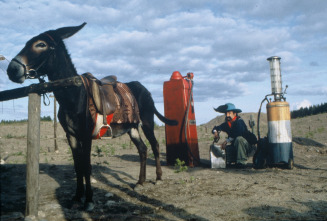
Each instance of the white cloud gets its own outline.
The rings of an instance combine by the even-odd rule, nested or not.
[[[0,2],[1,13],[0,33],[6,33],[0,36],[0,53],[10,59],[20,51],[28,39],[44,31],[65,26],[79,25],[84,21],[88,23],[80,32],[65,41],[67,47],[78,73],[91,72],[101,79],[104,75],[115,74],[121,82],[137,80],[144,84],[151,92],[157,103],[162,101],[162,83],[169,79],[172,72],[178,69],[184,76],[188,72],[194,72],[194,96],[197,101],[207,101],[219,97],[220,101],[233,99],[238,100],[261,100],[270,88],[269,63],[265,60],[272,55],[280,56],[283,82],[290,86],[289,91],[293,103],[299,103],[305,98],[314,104],[324,100],[326,96],[326,60],[326,23],[327,15],[325,11],[327,1],[279,0],[269,2],[261,0],[249,1],[197,1],[193,0],[156,2],[137,0],[124,2],[118,1],[102,1],[98,0],[86,1],[69,0],[51,1],[37,0],[31,1],[5,0]],[[0,78],[0,91],[15,87],[7,78]],[[0,61],[0,72],[7,69],[7,62]],[[34,82],[29,80],[24,85]]]
[[[293,110],[297,110],[301,108],[304,108],[312,106],[312,103],[309,101],[305,99],[299,102],[295,102],[297,103],[293,104]]]

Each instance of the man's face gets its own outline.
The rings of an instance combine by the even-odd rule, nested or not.
[[[233,112],[235,111],[230,111],[226,112],[225,116],[226,114],[226,120],[228,121],[232,121],[232,120],[236,115],[237,114]]]

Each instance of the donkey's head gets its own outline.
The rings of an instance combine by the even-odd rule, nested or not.
[[[28,78],[32,79],[39,78],[44,75],[48,74],[48,70],[59,64],[54,63],[55,58],[62,56],[57,50],[66,50],[62,40],[69,37],[73,35],[81,29],[87,24],[85,22],[79,26],[70,27],[66,27],[60,28],[56,30],[50,30],[38,35],[34,37],[28,41],[23,49],[13,58],[9,65],[7,69],[7,73],[11,81],[18,83],[22,83]]]

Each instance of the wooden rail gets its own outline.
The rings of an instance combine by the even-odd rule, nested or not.
[[[80,76],[76,76],[74,77],[68,78],[54,81],[50,82],[36,84],[32,84],[29,86],[14,89],[3,91],[0,92],[0,101],[4,101],[25,97],[29,95],[27,94],[34,93],[41,94],[51,92],[55,90],[60,89],[64,87],[77,86],[82,86],[82,81]]]

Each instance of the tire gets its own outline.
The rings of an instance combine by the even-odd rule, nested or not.
[[[260,161],[262,162],[257,162],[257,154],[258,153],[254,154],[253,159],[253,168],[256,169],[266,169],[267,167],[267,160],[265,158]]]

